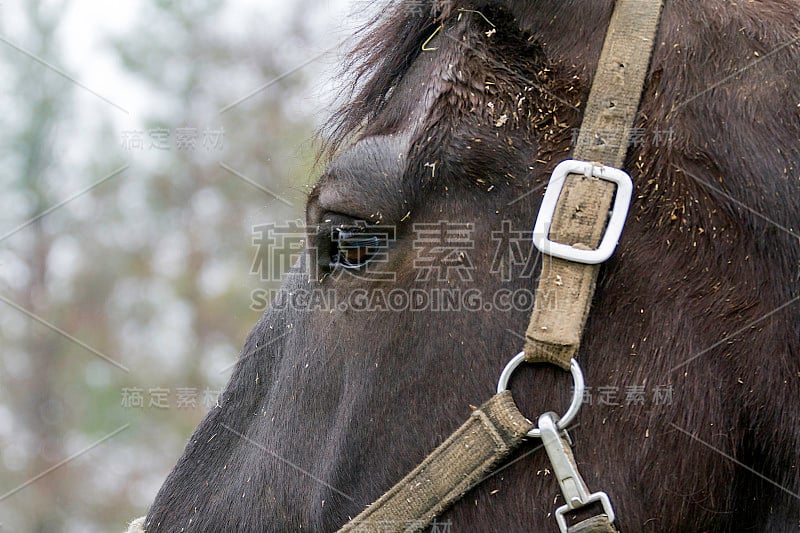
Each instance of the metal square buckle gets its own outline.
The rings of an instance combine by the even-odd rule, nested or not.
[[[631,178],[627,173],[617,168],[602,166],[579,160],[565,160],[556,166],[551,175],[533,230],[533,245],[543,253],[566,260],[586,264],[598,264],[607,260],[613,253],[621,235],[631,200],[633,187]],[[580,249],[573,246],[552,241],[548,238],[556,206],[565,181],[569,174],[580,174],[590,177],[594,177],[615,183],[617,187],[615,198],[605,233],[598,248],[591,250]]]

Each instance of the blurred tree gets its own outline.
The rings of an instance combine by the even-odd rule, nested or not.
[[[305,185],[309,180],[315,156],[309,142],[317,120],[298,97],[315,77],[293,68],[314,56],[300,14],[312,4],[305,1],[279,8],[290,13],[278,25],[269,10],[235,11],[219,0],[178,2],[143,1],[131,31],[114,39],[114,50],[124,77],[147,103],[147,112],[120,125],[112,109],[98,99],[87,117],[75,101],[76,85],[25,54],[7,47],[1,57],[12,75],[3,81],[4,138],[0,160],[6,170],[0,177],[0,235],[71,197],[74,192],[97,186],[0,241],[0,379],[0,467],[0,523],[8,531],[121,531],[126,520],[143,513],[217,391],[223,387],[246,334],[262,312],[251,308],[251,290],[278,286],[280,279],[264,279],[250,273],[254,255],[252,226],[301,219]],[[59,22],[70,4],[30,0],[25,6],[22,48],[53,65],[62,64]],[[78,456],[10,495],[1,497],[79,452]],[[72,340],[40,322],[44,320],[78,340]]]
[[[57,334],[30,317],[20,320],[20,309],[58,321],[63,314],[48,308],[48,261],[55,236],[45,228],[44,219],[30,219],[57,201],[59,186],[58,174],[62,170],[54,146],[59,126],[68,119],[73,90],[69,82],[52,73],[46,76],[48,83],[41,83],[45,68],[18,50],[6,49],[6,61],[14,66],[13,94],[22,95],[16,103],[22,107],[2,114],[12,120],[4,129],[8,145],[1,164],[10,171],[3,180],[4,187],[15,191],[14,197],[24,205],[20,210],[31,222],[17,239],[2,230],[4,263],[12,262],[21,265],[14,285],[2,287],[3,296],[20,308],[16,310],[4,303],[4,316],[16,312],[16,320],[2,322],[4,362],[3,374],[15,374],[15,379],[2,388],[0,399],[10,414],[11,424],[3,436],[4,465],[15,472],[4,477],[1,493],[45,470],[65,455],[66,420],[63,400],[57,392],[66,364],[64,351],[72,351]],[[58,531],[64,512],[55,505],[42,506],[39,502],[57,502],[61,497],[63,479],[56,475],[47,483],[32,484],[27,497],[9,496],[17,517],[27,514],[26,531]],[[67,4],[32,1],[23,6],[29,36],[19,46],[30,54],[57,60],[59,52],[57,33],[58,21]],[[10,358],[25,358],[24,364]],[[12,229],[4,223],[3,230]]]

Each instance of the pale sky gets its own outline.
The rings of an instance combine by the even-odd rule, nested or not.
[[[129,33],[134,25],[142,2],[129,0],[110,2],[106,0],[70,0],[66,15],[59,26],[59,35],[62,47],[57,61],[54,65],[93,91],[124,108],[129,114],[97,101],[96,97],[85,91],[79,98],[78,105],[100,106],[115,122],[118,129],[133,128],[151,105],[143,88],[120,68],[112,52],[105,44],[109,36]],[[310,60],[349,36],[364,19],[364,3],[357,0],[319,0],[307,15],[312,34],[308,36],[308,47],[304,49],[291,49],[287,57],[287,70]],[[276,43],[280,43],[281,28],[287,26],[290,21],[292,4],[281,0],[240,0],[226,4],[223,16],[218,20],[220,33],[234,35],[254,20],[263,20],[268,27],[263,30],[270,36],[275,35]],[[0,36],[22,46],[27,36],[21,13],[27,0],[5,0],[0,3]],[[314,68],[330,84],[336,72],[332,67],[337,64],[336,52],[330,52],[302,68]],[[320,109],[326,108],[332,95],[331,86],[321,81],[318,87],[312,87],[309,96],[320,103]],[[20,53],[7,47],[0,55]],[[297,113],[309,112],[308,106],[298,106]],[[61,2],[49,1],[44,5],[57,5]],[[232,94],[232,101],[241,96]]]

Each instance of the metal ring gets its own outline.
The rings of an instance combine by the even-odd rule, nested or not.
[[[557,428],[561,430],[565,429],[572,421],[579,411],[583,400],[585,385],[582,371],[576,359],[572,358],[570,362],[570,370],[574,383],[573,397],[570,405],[567,411],[559,419],[556,424]],[[508,389],[508,381],[513,373],[525,360],[525,354],[522,350],[514,357],[509,362],[503,370],[498,381],[497,392],[498,394]],[[530,430],[527,435],[531,437],[541,437],[541,432],[538,427]]]

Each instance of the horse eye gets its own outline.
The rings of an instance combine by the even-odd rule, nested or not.
[[[379,237],[365,232],[365,226],[332,227],[331,234],[331,260],[332,266],[350,269],[358,269],[367,264],[374,256],[380,248],[381,244]]]
[[[309,246],[316,257],[317,274],[320,280],[324,279],[325,275],[337,269],[359,270],[371,261],[385,260],[389,249],[389,243],[395,240],[394,228],[371,223],[361,219],[339,213],[327,212],[313,228],[309,235]]]

